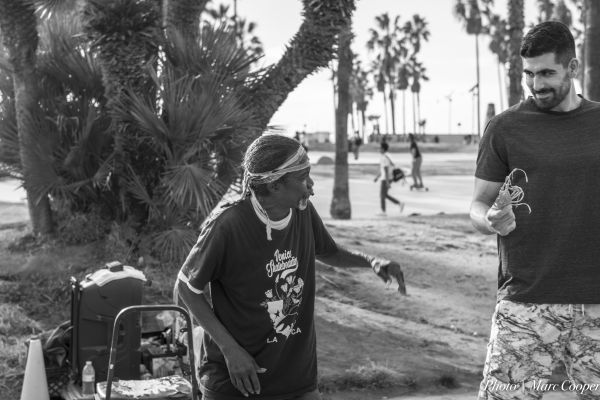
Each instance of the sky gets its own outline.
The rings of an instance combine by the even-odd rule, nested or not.
[[[399,14],[401,23],[410,19],[416,12],[429,22],[430,37],[428,42],[423,43],[419,58],[427,69],[429,81],[422,82],[421,99],[421,118],[427,119],[426,130],[428,134],[477,134],[476,113],[476,98],[470,90],[476,83],[475,37],[467,34],[462,24],[452,13],[454,0],[357,0],[357,7],[353,17],[353,29],[355,36],[352,48],[359,55],[363,65],[369,65],[374,56],[366,48],[370,28],[375,27],[375,16],[388,12],[391,18]],[[334,103],[330,69],[323,69],[308,77],[291,93],[269,123],[280,126],[289,134],[304,130],[308,132],[321,131],[334,132]],[[302,4],[300,0],[237,0],[237,11],[239,16],[257,23],[256,34],[264,44],[265,56],[259,63],[265,67],[278,61],[301,23]],[[480,58],[481,132],[485,125],[488,104],[493,103],[497,114],[507,107],[506,90],[501,99],[498,78],[498,66],[496,56],[488,50],[489,39],[481,36],[479,40]],[[380,128],[385,131],[383,100],[381,92],[375,92],[367,110],[367,115],[381,115]],[[538,19],[536,0],[525,0],[525,15],[526,27]],[[412,107],[410,92],[406,94],[406,132],[412,132]],[[402,103],[399,97],[396,108],[396,133],[403,133]],[[499,14],[506,15],[506,0],[496,0],[495,8]],[[221,0],[225,4],[230,4],[233,11],[233,0]],[[392,129],[390,120],[388,125],[390,134]],[[367,133],[372,131],[368,124]]]

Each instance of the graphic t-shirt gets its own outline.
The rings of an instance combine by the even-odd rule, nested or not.
[[[259,220],[249,198],[219,211],[208,219],[192,252],[181,269],[193,288],[203,289],[209,282],[213,309],[217,317],[240,345],[248,351],[260,367],[267,368],[266,372],[258,375],[261,385],[261,394],[252,398],[266,399],[303,393],[316,389],[317,381],[316,339],[314,325],[315,267],[315,255],[327,255],[336,251],[337,247],[311,203],[305,211],[293,210],[288,226],[282,230],[272,230],[272,242],[266,239],[265,224]],[[211,337],[205,333],[203,340],[203,352],[198,369],[199,381],[203,390],[220,399],[244,398],[231,383],[223,355]]]
[[[525,189],[523,201],[531,205],[531,214],[526,207],[515,207],[516,229],[506,236],[498,236],[499,258],[499,297],[521,302],[577,304],[600,303],[600,208],[598,204],[600,193],[600,103],[583,100],[578,108],[568,112],[553,112],[539,110],[530,98],[490,120],[480,143],[475,176],[486,181],[501,182],[515,168],[523,169],[527,173],[528,182],[522,173],[515,173],[513,183]]]

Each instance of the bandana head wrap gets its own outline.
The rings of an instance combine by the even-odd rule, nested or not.
[[[305,150],[303,146],[300,145],[297,151],[279,166],[273,170],[257,173],[251,172],[246,169],[243,176],[241,199],[244,199],[249,191],[251,192],[253,197],[257,200],[254,192],[250,187],[250,183],[261,184],[265,184],[273,182],[279,179],[288,173],[302,170],[311,166]],[[265,211],[258,201],[254,202],[258,205],[257,210],[262,216],[266,218],[266,231],[268,241],[272,240],[271,233],[272,228],[270,219]]]

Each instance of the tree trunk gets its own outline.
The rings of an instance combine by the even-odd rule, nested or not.
[[[524,24],[524,5],[523,0],[509,0],[508,5],[509,40],[508,47],[509,71],[509,92],[508,107],[514,105],[521,101],[523,95],[523,91],[521,83],[522,77],[522,62],[520,54],[520,46],[523,34]]]
[[[384,102],[384,109],[385,125],[386,131],[385,129],[385,134],[389,133],[388,116],[387,97],[384,90],[382,93],[383,98]]]
[[[389,94],[391,111],[392,132],[393,136],[394,135],[396,134],[395,115],[395,93],[393,87],[393,85],[390,85],[390,90]]]
[[[502,65],[499,61],[497,67],[497,75],[499,91],[500,108],[500,112],[504,110],[504,92],[505,88],[502,81],[502,77],[503,73],[502,69]]]
[[[480,80],[480,74],[479,55],[478,34],[475,34],[476,54],[476,69],[477,101],[477,105],[476,109],[477,115],[476,122],[477,120],[477,130],[478,138],[481,138],[481,119],[480,102],[481,104],[480,97],[480,87],[481,89]]]
[[[365,137],[366,123],[365,110],[363,107],[360,111],[361,121],[361,137],[364,143],[366,143]]]
[[[348,126],[349,102],[350,95],[349,90],[350,77],[352,69],[352,55],[350,47],[352,36],[350,25],[339,34],[338,76],[338,106],[336,112],[336,150],[333,195],[330,210],[331,217],[335,219],[351,219],[351,207],[349,197],[348,164],[348,137],[347,130]]]
[[[36,175],[41,174],[35,168],[53,168],[43,162],[45,158],[36,153],[36,130],[34,121],[39,112],[37,101],[38,83],[36,68],[36,51],[38,43],[37,24],[34,7],[31,3],[19,0],[0,0],[0,27],[4,44],[8,50],[10,63],[13,70],[13,81],[15,97],[16,123],[18,131],[20,160],[22,168],[25,189],[27,194],[27,200],[32,229],[35,234],[47,234],[52,233],[54,227],[48,195],[32,185]]]
[[[355,7],[354,0],[327,1],[303,0],[304,16],[303,22],[278,63],[270,68],[263,79],[250,88],[247,98],[247,103],[257,117],[259,129],[255,134],[260,135],[272,117],[288,96],[304,79],[318,69],[327,65],[334,55],[334,48],[339,32],[350,23],[351,17]]]
[[[412,92],[412,109],[413,117],[412,115],[413,125],[413,134],[416,135],[417,133],[417,128],[416,130],[417,123],[416,118],[417,120],[416,113],[416,93],[414,92]]]
[[[198,39],[200,31],[200,16],[209,0],[164,0],[166,12],[165,11],[166,17],[163,23],[166,24],[167,30],[174,29],[178,31],[187,39],[194,41]]]
[[[87,0],[83,14],[84,30],[91,42],[95,44],[92,49],[99,61],[105,88],[106,108],[113,120],[114,128],[114,153],[115,165],[111,180],[111,185],[115,194],[122,200],[122,218],[134,215],[140,223],[146,218],[147,209],[137,201],[128,197],[123,184],[124,178],[130,175],[130,168],[142,178],[142,183],[147,187],[153,187],[158,180],[161,172],[159,168],[153,169],[149,175],[146,167],[155,157],[151,146],[135,140],[138,132],[131,128],[115,110],[127,102],[125,93],[129,90],[140,96],[151,96],[155,89],[147,66],[154,66],[158,53],[158,35],[160,31],[160,21],[161,11],[157,2],[150,0],[131,2],[127,0]],[[137,24],[131,24],[130,20],[135,20]]]
[[[406,100],[405,96],[406,90],[402,90],[402,105],[403,113],[402,111],[403,121],[403,132],[404,138],[405,140],[407,135],[406,126]]]
[[[420,92],[416,92],[416,96],[417,114],[417,120],[419,128],[419,133],[423,134],[424,136],[424,128],[421,132],[421,122],[420,103]]]
[[[588,100],[600,101],[600,25],[599,21],[600,15],[600,5],[597,1],[585,0],[586,14],[586,19],[585,48],[584,52],[585,58],[584,62],[586,79],[585,80],[584,95]]]
[[[334,49],[339,32],[351,22],[352,14],[355,8],[355,0],[341,0],[333,2],[322,0],[303,0],[304,20],[279,62],[270,67],[264,78],[249,87],[244,97],[246,104],[256,117],[257,124],[249,129],[249,140],[261,135],[272,117],[288,96],[305,78],[320,68],[327,66],[334,56]],[[218,179],[227,189],[238,176],[238,172],[226,167],[218,170]],[[235,149],[224,149],[228,154],[223,154],[223,158],[231,158],[235,156],[241,159],[249,141]]]

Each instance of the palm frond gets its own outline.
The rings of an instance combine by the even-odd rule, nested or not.
[[[215,178],[215,171],[202,166],[200,162],[192,164],[188,164],[173,166],[167,169],[162,182],[166,189],[165,192],[169,202],[180,207],[185,208],[193,209],[207,215],[223,193],[224,189]]]
[[[225,85],[232,86],[243,84],[254,75],[261,74],[262,70],[249,75],[250,66],[259,59],[256,55],[251,54],[237,43],[235,33],[232,29],[225,24],[214,27],[206,24],[201,31],[198,43],[190,44],[182,35],[174,34],[165,45],[165,53],[168,61],[175,69],[186,72],[192,75],[212,80],[216,78]]]
[[[158,206],[152,196],[148,191],[141,179],[132,168],[128,166],[127,174],[124,180],[125,184],[125,190],[144,205],[149,210],[149,219],[156,218],[161,214]]]
[[[78,1],[76,0],[27,0],[35,3],[36,13],[41,20],[50,19],[56,15],[60,15],[68,12],[73,10],[77,5]]]
[[[192,228],[185,226],[172,226],[172,227],[154,234],[151,237],[151,246],[154,251],[160,258],[173,262],[177,264],[181,264],[195,243],[197,236],[197,232]]]
[[[64,94],[65,90],[80,98],[84,93],[86,97],[101,100],[104,93],[104,86],[102,82],[102,75],[99,63],[92,55],[80,34],[79,28],[66,17],[57,17],[46,21],[41,25],[42,37],[43,38],[38,59],[38,68],[40,73],[42,86],[46,91]]]

